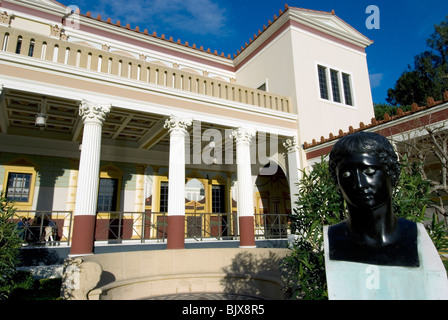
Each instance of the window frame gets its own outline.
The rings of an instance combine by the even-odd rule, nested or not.
[[[341,73],[342,81],[342,88],[344,99],[344,103],[345,105],[354,106],[354,100],[353,87],[352,78],[351,74],[350,74],[343,72]],[[348,85],[349,92],[348,90],[349,94],[350,103],[347,102],[348,98],[346,93],[346,89]],[[344,80],[346,78],[348,78],[348,81],[347,86]]]
[[[97,208],[97,212],[113,212],[117,211],[119,203],[118,198],[119,200],[119,188],[120,182],[118,178],[102,177],[100,177],[99,182],[98,191]],[[112,208],[109,210],[100,210],[99,205],[100,207],[100,199],[101,183],[102,179],[104,182],[105,180],[114,181],[112,199]],[[103,202],[102,206],[105,203]]]
[[[122,184],[123,172],[114,165],[109,163],[105,165],[100,168],[100,174],[98,180],[98,186],[97,195],[99,195],[100,179],[115,179],[117,180],[117,184],[116,207],[116,211],[121,211],[121,207],[122,189]],[[98,209],[98,199],[97,199],[95,208]]]
[[[159,187],[159,200],[158,198],[159,204],[159,210],[157,210],[161,213],[168,213],[168,207],[169,201],[168,203],[169,185],[169,181],[165,180],[161,181],[160,180]],[[166,194],[162,194],[162,187],[166,188]],[[166,210],[162,210],[162,206],[164,206],[165,207],[164,201],[165,203],[166,201]],[[165,196],[166,199],[162,199],[162,195],[166,195]]]
[[[223,184],[216,183],[211,185],[211,213],[218,214],[222,213],[226,213],[226,186],[227,185]],[[214,190],[216,190],[217,189],[221,190],[220,191],[219,200],[219,207],[223,210],[217,211],[215,211],[216,205],[215,207],[215,202],[216,198],[214,195]]]
[[[319,100],[323,102],[330,103],[340,106],[351,108],[357,108],[355,96],[353,78],[353,74],[341,68],[330,66],[316,61],[317,71],[317,86],[318,90]],[[325,71],[325,77],[327,90],[327,94],[328,98],[323,98],[321,92],[321,77],[319,74],[320,67]],[[352,104],[346,103],[347,99],[346,97],[347,95],[344,86],[344,75],[348,77],[349,82],[348,83],[349,93]],[[339,100],[335,99],[334,87],[333,83],[333,79],[336,79],[337,81],[337,85]],[[332,72],[337,73],[337,77],[333,78]]]
[[[342,103],[341,91],[340,78],[339,80],[340,75],[340,71],[334,69],[330,69],[330,79],[332,95],[333,101],[337,103]]]
[[[318,78],[319,94],[320,99],[326,100],[330,100],[330,96],[328,83],[328,79],[327,72],[328,68],[325,66],[318,64],[317,67]],[[325,87],[322,86],[325,85]]]
[[[20,210],[30,210],[33,204],[35,187],[36,181],[36,171],[34,167],[14,166],[5,165],[4,168],[5,169],[4,174],[3,189],[7,197],[7,190],[8,186],[9,176],[12,173],[27,174],[31,175],[29,192],[28,201],[13,201],[16,208]]]

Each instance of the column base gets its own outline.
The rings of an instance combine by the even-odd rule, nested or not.
[[[88,255],[93,254],[95,228],[96,216],[88,215],[75,215],[73,222],[73,235],[71,245],[70,256],[77,256]]]
[[[172,216],[167,216],[167,249],[185,249],[185,217],[184,215]]]
[[[255,242],[254,221],[254,217],[252,216],[246,216],[242,217],[239,217],[239,224],[240,244],[239,248],[256,248]]]

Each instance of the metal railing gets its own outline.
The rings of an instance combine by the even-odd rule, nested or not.
[[[141,242],[148,240],[156,240],[163,243],[167,237],[168,216],[166,212],[98,212],[96,220],[95,239],[97,241],[120,242],[128,240],[137,240]],[[236,214],[224,213],[185,213],[185,238],[201,241],[204,239],[214,239],[219,240],[236,238],[237,223]]]
[[[58,245],[62,243],[70,244],[72,225],[72,211],[30,211],[18,210],[14,212],[13,220],[17,225],[19,236],[23,239],[25,244],[32,245],[39,245],[43,244]]]
[[[164,242],[167,237],[168,214],[164,212],[147,212],[143,213],[139,212],[98,212],[96,222],[95,240],[100,240],[119,243],[126,240],[137,240],[144,242],[150,239]],[[200,241],[207,239],[224,240],[239,239],[237,213],[185,213],[185,238]],[[254,224],[255,236],[258,239],[286,239],[288,232],[288,216],[285,214],[255,214]]]
[[[168,216],[166,212],[98,212],[96,216],[95,234],[94,241],[104,241],[108,243],[139,242],[143,243],[147,241],[165,242],[167,238]],[[28,245],[58,245],[62,243],[70,246],[73,220],[72,211],[29,211],[17,210],[13,218],[13,222],[18,224],[19,234]],[[209,240],[235,240],[239,238],[237,213],[185,213],[185,238],[198,241]],[[286,239],[288,232],[288,219],[286,214],[254,214],[254,229],[256,239]],[[23,225],[18,222],[25,218],[25,222]]]
[[[289,226],[288,221],[288,214],[255,214],[254,218],[255,222],[255,237],[258,239],[262,238],[267,239],[283,239],[287,238],[288,230]]]
[[[141,242],[151,239],[163,242],[166,238],[167,228],[167,213],[141,212],[98,212],[96,216],[95,239],[97,241],[103,241],[120,243],[126,240],[137,240]]]
[[[237,214],[235,213],[186,213],[185,219],[186,227],[186,238],[194,239],[200,241],[205,239],[229,240],[238,238]]]

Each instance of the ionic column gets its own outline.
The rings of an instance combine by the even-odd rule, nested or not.
[[[238,194],[237,209],[239,226],[240,242],[240,247],[255,247],[254,216],[254,195],[251,171],[250,144],[251,139],[255,135],[255,131],[242,128],[239,128],[232,131],[231,137],[235,138],[236,144],[237,178],[238,186]]]
[[[169,172],[168,203],[167,249],[184,249],[185,237],[185,140],[188,133],[187,128],[192,125],[192,120],[179,119],[171,116],[165,123],[164,127],[169,130],[170,136],[169,161]]]
[[[286,140],[283,144],[287,151],[288,167],[288,172],[290,193],[291,205],[291,211],[295,207],[299,190],[298,184],[300,180],[300,174],[299,169],[301,169],[300,162],[299,147],[295,136],[292,138]]]
[[[78,176],[78,180],[74,218],[73,234],[70,255],[84,255],[93,253],[94,237],[94,233],[98,192],[102,126],[106,116],[110,111],[110,105],[101,105],[83,100],[79,108],[79,113],[82,118],[84,125],[80,160]]]

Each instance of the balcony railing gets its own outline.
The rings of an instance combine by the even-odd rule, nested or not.
[[[71,42],[30,32],[23,30],[0,26],[0,50],[27,56],[60,64],[125,78],[190,92],[264,108],[292,113],[290,98],[272,93],[243,86],[227,81],[209,77],[147,61],[144,57],[140,59],[116,52],[109,52],[106,46],[103,50],[91,47],[84,44]]]
[[[62,243],[70,244],[72,225],[72,211],[25,211],[17,210],[12,220],[17,223],[19,235],[24,241],[25,244],[32,245],[51,244],[58,245]],[[22,219],[25,219],[24,224],[19,224]]]
[[[98,212],[96,216],[95,235],[95,241],[104,241],[108,243],[139,242],[165,242],[167,238],[167,213],[163,212]],[[71,239],[72,221],[73,217],[71,211],[16,211],[13,221],[18,224],[19,234],[28,245],[58,245],[63,244],[70,245]],[[209,240],[230,240],[239,239],[238,226],[238,221],[236,213],[185,213],[185,238],[198,241]],[[288,231],[287,214],[256,214],[254,223],[255,237],[259,239],[286,239]],[[21,228],[18,222],[24,218],[28,222]]]
[[[289,225],[288,224],[288,214],[255,214],[255,238],[272,239],[287,239]]]
[[[143,213],[139,212],[99,212],[97,215],[95,237],[96,241],[120,242],[130,240],[137,240],[141,242],[148,240],[156,240],[163,243],[167,237],[167,213],[163,212],[147,212]],[[236,214],[222,213],[185,213],[185,238],[198,240],[211,239],[221,240],[226,239],[233,239],[237,237],[236,228]]]

